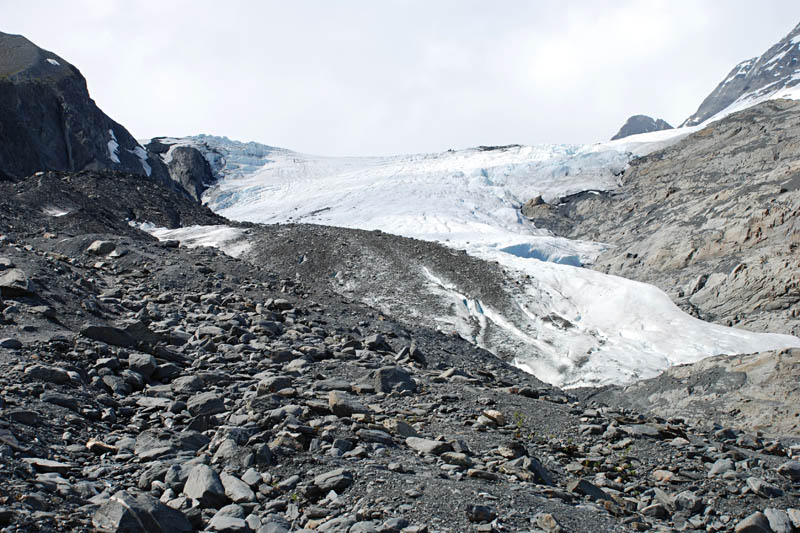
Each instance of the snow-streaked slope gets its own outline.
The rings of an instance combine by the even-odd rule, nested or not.
[[[749,92],[741,96],[727,107],[704,122],[703,126],[722,119],[732,114],[754,106],[758,104],[769,100],[782,99],[800,100],[800,85],[795,85],[791,87],[768,88],[765,90]],[[796,83],[800,83],[800,70],[791,78]]]
[[[767,100],[782,98],[795,99],[800,98],[800,23],[794,29],[760,56],[742,62],[735,66],[726,77],[706,98],[695,113],[684,122],[681,126],[693,126],[713,122],[733,113]]]
[[[573,266],[592,262],[607,245],[559,238],[537,228],[520,214],[521,203],[540,194],[549,203],[576,192],[614,190],[620,173],[632,157],[672,144],[697,129],[688,128],[650,133],[592,146],[568,145],[517,146],[388,157],[337,158],[312,156],[272,147],[205,136],[172,141],[197,147],[205,153],[220,181],[203,196],[212,209],[232,219],[268,223],[302,222],[380,231],[442,243],[506,267],[506,280],[513,285],[512,304],[496,310],[471,296],[469,287],[454,287],[437,272],[425,272],[430,291],[447,303],[448,314],[424,317],[445,331],[455,330],[485,348],[510,359],[545,380],[561,386],[602,385],[653,376],[673,364],[692,362],[718,353],[742,353],[800,345],[800,339],[791,336],[751,333],[704,323],[681,312],[664,293],[654,287]]]

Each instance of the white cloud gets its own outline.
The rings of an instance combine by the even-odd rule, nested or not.
[[[393,1],[213,2],[209,0],[163,2],[82,0],[75,2],[0,2],[3,31],[22,34],[75,64],[87,77],[91,93],[101,107],[138,137],[210,133],[325,154],[362,154],[430,151],[481,144],[552,142],[592,142],[610,137],[630,114],[645,113],[678,123],[691,113],[737,61],[759,54],[790,30],[800,17],[800,3],[777,0],[758,6],[740,0],[555,2]]]

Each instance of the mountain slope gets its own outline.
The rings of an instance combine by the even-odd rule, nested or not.
[[[614,245],[603,252],[593,267],[601,271],[652,283],[664,289],[685,309],[708,320],[755,330],[800,334],[800,281],[797,276],[800,257],[800,102],[774,99],[720,120],[669,148],[634,161],[623,177],[621,187],[610,194],[574,196],[559,206],[540,206],[528,212],[537,227],[553,229],[557,234],[570,238],[599,240]]]
[[[768,435],[800,435],[800,405],[798,401],[800,369],[800,350],[790,349],[784,351],[731,356],[714,356],[690,365],[674,366],[655,378],[634,383],[627,386],[585,391],[586,396],[593,400],[617,407],[633,408],[666,418],[679,417],[712,431],[715,425],[731,426]]]
[[[778,98],[800,98],[800,23],[791,32],[760,56],[742,62],[734,67],[728,75],[701,104],[695,113],[685,120],[680,126],[695,126],[715,117],[720,118],[725,115],[767,99]]]

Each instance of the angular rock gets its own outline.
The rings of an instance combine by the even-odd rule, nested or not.
[[[778,467],[777,472],[781,475],[792,481],[800,481],[800,462],[792,460],[793,461],[788,461],[782,464]]]
[[[0,297],[9,298],[30,296],[35,292],[33,284],[28,278],[23,270],[16,268],[3,271],[0,274]]]
[[[539,484],[552,485],[554,484],[551,476],[547,470],[538,459],[526,456],[515,459],[502,465],[501,470],[508,474],[514,475],[524,481],[532,480]]]
[[[399,367],[393,366],[383,367],[370,373],[368,380],[374,387],[376,391],[387,393],[395,391],[401,392],[406,391],[415,392],[417,387],[410,373]]]
[[[333,413],[337,416],[345,418],[351,417],[354,414],[367,414],[370,412],[368,408],[359,402],[356,398],[341,391],[334,390],[329,392],[328,401],[329,407]]]
[[[112,241],[94,240],[87,249],[86,252],[92,255],[106,255],[112,252],[116,248],[116,244]]]
[[[33,365],[25,369],[25,374],[31,378],[55,384],[64,384],[69,383],[71,379],[67,371],[57,367],[41,365]]]
[[[491,506],[468,504],[466,507],[466,513],[468,521],[475,523],[481,523],[490,522],[496,518],[497,518],[497,513]]]
[[[443,452],[440,457],[443,461],[448,464],[460,466],[464,468],[468,468],[472,466],[473,462],[467,455],[463,453],[453,452]]]
[[[419,435],[415,429],[409,424],[399,419],[388,419],[383,422],[383,426],[392,434],[402,437],[419,437]]]
[[[204,392],[192,396],[187,403],[187,407],[190,413],[194,416],[209,416],[225,412],[224,398],[216,393],[212,392]]]
[[[344,469],[336,469],[314,477],[314,484],[325,493],[331,490],[333,490],[340,493],[347,488],[353,483],[353,473]]]
[[[450,443],[441,441],[434,440],[415,437],[408,437],[405,441],[409,447],[421,453],[426,454],[439,455],[446,452],[452,451],[452,447]]]
[[[70,409],[74,411],[78,410],[78,400],[73,396],[61,393],[50,391],[46,391],[40,395],[40,400],[43,402],[61,406]]]
[[[135,497],[126,491],[118,491],[102,505],[93,515],[92,523],[98,532],[115,532],[145,533],[154,532],[188,533],[194,530],[186,515],[179,511],[168,507],[159,501],[145,494],[140,494]]]
[[[763,480],[763,479],[751,476],[747,478],[746,483],[750,490],[757,495],[767,498],[779,497],[779,496],[783,495],[783,491],[777,487]]]
[[[66,474],[75,466],[68,463],[41,458],[22,458],[23,461],[33,466],[38,472]]]
[[[255,494],[245,482],[234,476],[224,472],[219,475],[225,494],[229,499],[235,503],[254,502],[256,498]]]
[[[207,465],[202,464],[198,464],[191,469],[183,489],[184,494],[190,498],[198,500],[203,507],[208,507],[219,508],[227,502],[227,498],[224,487],[217,472]]]
[[[386,342],[385,337],[381,334],[374,334],[365,338],[363,343],[365,348],[372,351],[380,351],[391,352],[393,351],[390,345]]]
[[[725,473],[734,470],[734,466],[733,462],[729,459],[719,459],[712,465],[707,475],[709,478],[724,474]]]
[[[702,499],[693,492],[688,490],[686,490],[677,494],[674,499],[674,502],[676,509],[686,511],[692,514],[694,514],[702,510],[704,506]]]
[[[362,441],[367,442],[384,444],[389,445],[393,445],[393,440],[391,436],[387,433],[383,431],[377,430],[366,429],[362,429],[357,431],[357,435]]]
[[[585,495],[594,500],[605,500],[612,501],[611,497],[604,491],[600,488],[588,481],[583,479],[576,479],[569,482],[566,487],[569,492]]]
[[[260,395],[277,392],[277,391],[288,388],[292,386],[292,379],[287,376],[274,376],[265,378],[260,381],[257,388],[257,393]]]
[[[772,533],[772,531],[768,520],[762,512],[756,512],[737,523],[734,529],[735,533]]]
[[[769,523],[771,530],[775,533],[792,533],[794,529],[792,522],[788,514],[782,510],[774,508],[766,508],[763,512]]]
[[[133,347],[136,343],[132,336],[125,331],[116,327],[98,324],[87,324],[80,331],[81,335],[90,339],[114,346],[125,347]]]
[[[252,531],[244,519],[225,515],[216,515],[211,518],[208,524],[210,530],[220,533],[249,533]]]
[[[105,453],[116,453],[120,450],[118,447],[107,444],[97,439],[93,438],[86,443],[86,448],[90,451],[96,454],[101,455]]]
[[[12,338],[2,338],[0,341],[0,347],[8,349],[18,349],[22,348],[23,344],[18,339]]]
[[[26,409],[14,409],[5,411],[5,415],[11,420],[15,422],[31,426],[34,426],[39,424],[41,420],[39,413],[35,411]]]
[[[129,369],[139,373],[146,378],[149,378],[155,371],[158,366],[156,359],[152,355],[144,353],[137,352],[131,354],[128,359]]]
[[[549,513],[538,513],[534,518],[535,525],[546,533],[564,533],[565,529],[553,515]]]

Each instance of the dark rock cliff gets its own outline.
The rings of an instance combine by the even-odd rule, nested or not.
[[[166,166],[157,155],[143,148],[126,129],[105,114],[90,97],[85,79],[78,69],[60,57],[37,46],[24,37],[0,33],[0,178],[17,180],[40,171],[53,171],[112,170],[141,175],[197,198],[196,188],[190,185],[186,190],[181,185],[192,182],[184,176],[179,183],[173,181]]]
[[[615,140],[638,134],[664,130],[673,129],[673,127],[665,121],[661,119],[657,119],[644,115],[635,115],[630,117],[618,132],[610,140]]]

